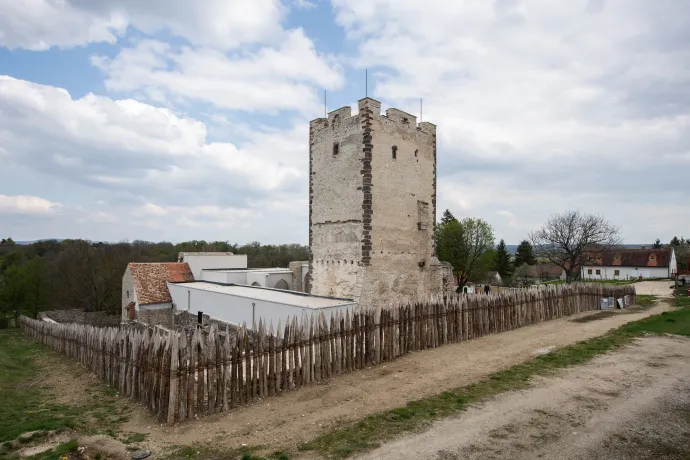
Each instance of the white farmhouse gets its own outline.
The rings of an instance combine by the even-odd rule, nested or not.
[[[612,280],[617,279],[621,280],[630,279],[669,278],[674,277],[677,272],[677,264],[674,248],[648,249],[644,247],[640,249],[615,249],[599,253],[591,256],[588,262],[582,266],[582,278],[586,280]]]

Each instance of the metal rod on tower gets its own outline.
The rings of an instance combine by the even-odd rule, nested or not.
[[[422,98],[420,98],[420,124],[423,120],[423,111]]]
[[[324,113],[326,119],[327,117],[327,90],[324,90]]]
[[[368,69],[365,69],[365,97],[368,97]]]

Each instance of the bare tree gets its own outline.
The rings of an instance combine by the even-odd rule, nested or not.
[[[620,237],[618,228],[599,215],[586,214],[576,210],[552,215],[542,227],[529,235],[537,256],[545,258],[563,269],[566,274],[567,282],[572,281],[574,272],[587,260],[589,254],[603,251],[620,244]]]

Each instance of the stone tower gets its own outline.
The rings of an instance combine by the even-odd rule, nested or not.
[[[359,101],[359,114],[353,117],[349,106],[328,113],[328,118],[314,119],[310,124],[309,236],[310,252],[308,290],[313,294],[353,298],[363,305],[381,305],[396,298],[414,298],[440,292],[449,273],[447,265],[439,263],[434,254],[433,234],[436,217],[436,126],[428,122],[418,123],[415,116],[396,109],[389,109],[381,116],[381,103],[368,97]]]

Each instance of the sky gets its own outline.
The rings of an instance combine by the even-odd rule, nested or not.
[[[497,238],[516,245],[554,213],[574,209],[602,215],[619,227],[625,243],[646,243],[690,235],[690,3],[686,0],[424,0],[0,0],[0,203],[0,236],[16,239],[81,238],[106,241],[217,240],[235,242],[308,243],[308,122],[323,115],[326,90],[328,111],[356,103],[365,93],[365,68],[369,76],[368,94],[384,105],[418,114],[420,97],[424,99],[424,120],[438,125],[438,217],[448,208],[458,217],[480,217],[491,224]]]

